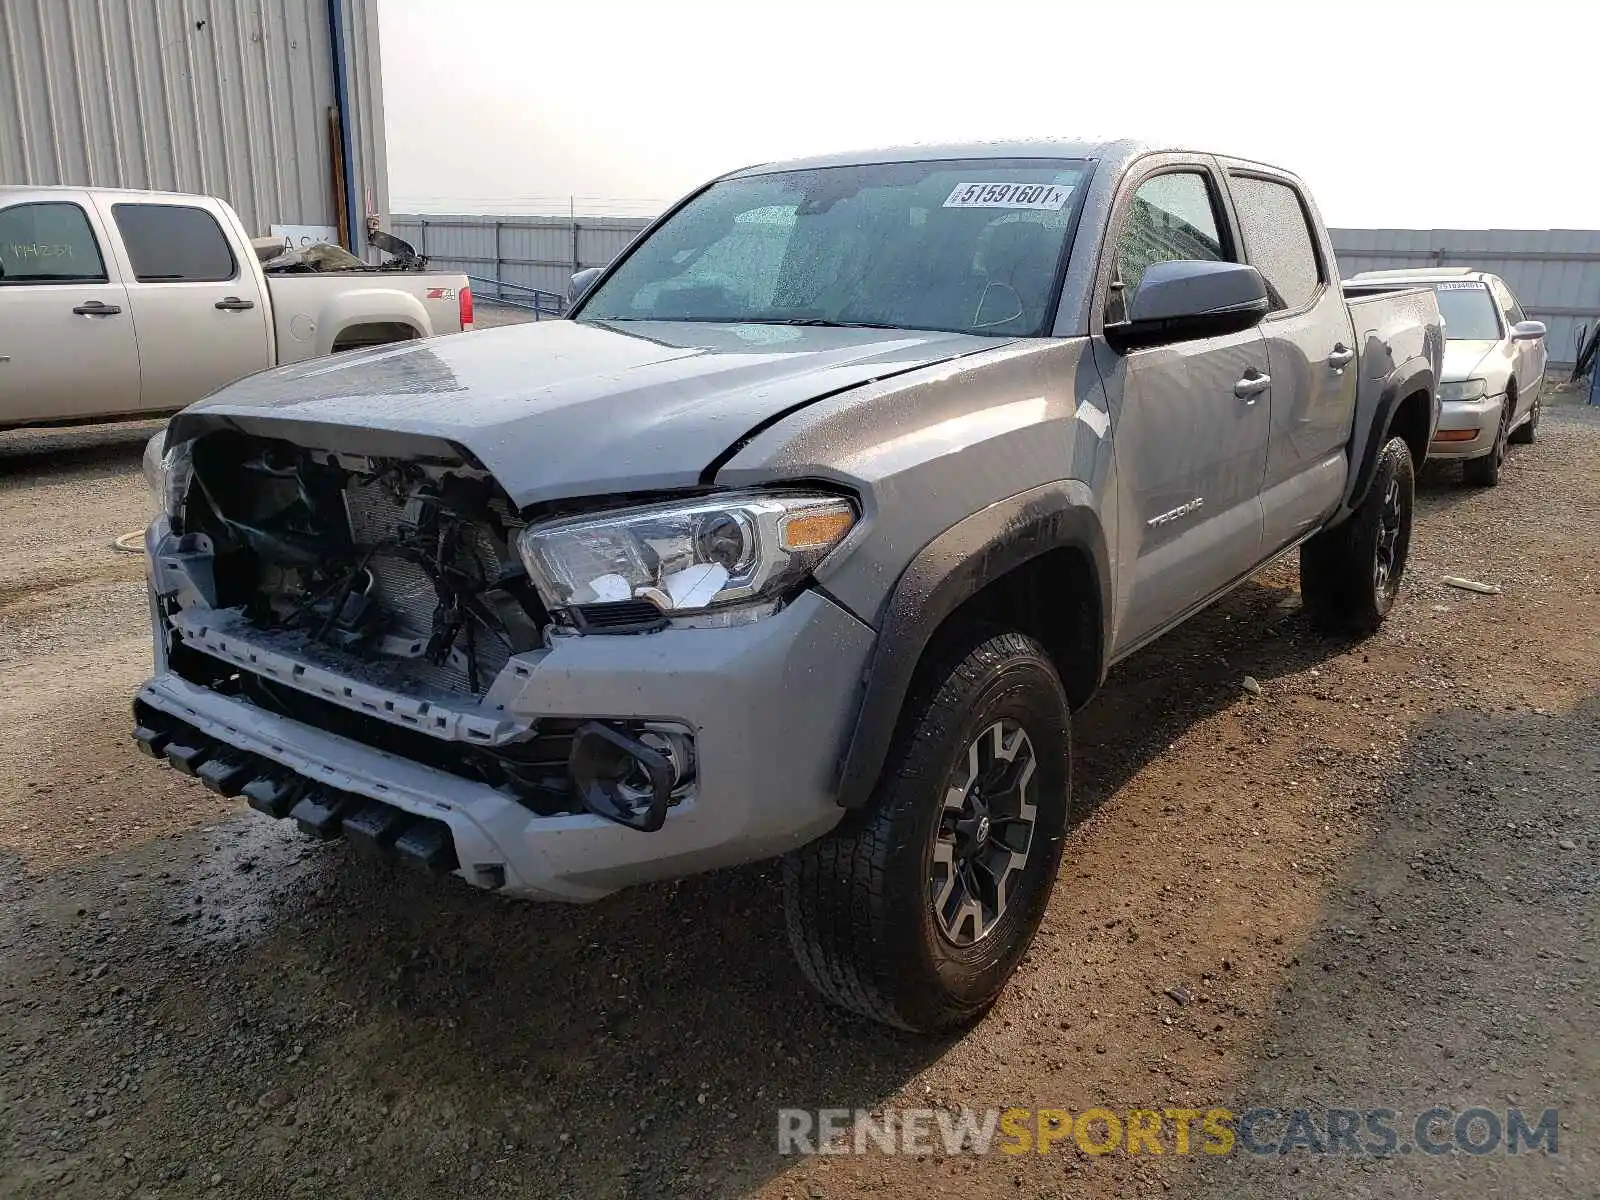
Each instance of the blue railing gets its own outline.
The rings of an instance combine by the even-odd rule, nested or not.
[[[475,300],[487,303],[495,303],[532,312],[536,320],[545,316],[560,317],[565,310],[565,298],[559,294],[504,280],[468,274],[468,278],[473,286]]]

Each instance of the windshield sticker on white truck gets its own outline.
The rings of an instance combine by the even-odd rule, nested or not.
[[[1435,291],[1468,290],[1484,290],[1486,285],[1480,282],[1446,282],[1435,285]]]
[[[963,182],[957,184],[943,204],[944,208],[1024,209],[1058,211],[1062,209],[1070,196],[1071,187],[1052,184],[990,182]]]

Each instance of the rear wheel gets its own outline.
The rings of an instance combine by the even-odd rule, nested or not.
[[[1502,412],[1493,448],[1487,455],[1463,462],[1463,481],[1472,486],[1483,487],[1497,486],[1506,455],[1511,417],[1515,407],[1515,394],[1508,392],[1502,406]]]
[[[1019,633],[967,629],[921,673],[873,799],[832,833],[789,856],[784,867],[786,921],[792,946],[805,977],[830,1001],[868,1017],[914,1031],[932,1031],[971,1022],[992,1004],[1026,952],[1043,913],[1057,872],[1068,811],[1070,719],[1067,699],[1052,662],[1037,643]]]
[[[1508,441],[1513,444],[1531,444],[1535,442],[1541,413],[1542,397],[1536,394],[1527,420],[1514,432],[1510,435]]]
[[[1413,518],[1415,469],[1410,451],[1403,439],[1393,438],[1383,447],[1372,483],[1362,503],[1346,521],[1309,539],[1301,548],[1301,588],[1307,614],[1326,628],[1361,634],[1374,632],[1394,605],[1407,558]]]

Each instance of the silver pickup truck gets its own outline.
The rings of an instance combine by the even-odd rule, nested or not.
[[[169,414],[240,378],[269,367],[351,349],[471,329],[472,301],[466,275],[393,270],[268,274],[237,215],[223,200],[197,195],[106,189],[0,186],[0,427],[65,424]]]
[[[787,925],[804,974],[832,1001],[900,1027],[926,1031],[971,1020],[993,1001],[1027,948],[1050,895],[1069,822],[1071,712],[1091,698],[1111,666],[1296,547],[1307,610],[1333,628],[1370,632],[1394,604],[1411,536],[1413,478],[1437,423],[1442,336],[1435,296],[1420,290],[1345,302],[1326,233],[1298,179],[1261,163],[1126,143],[1045,142],[901,149],[750,168],[716,179],[672,208],[584,292],[569,320],[430,341],[270,372],[235,385],[177,416],[147,462],[163,511],[148,532],[156,671],[134,702],[138,745],[209,787],[307,831],[512,894],[583,902],[632,884],[782,855]]]

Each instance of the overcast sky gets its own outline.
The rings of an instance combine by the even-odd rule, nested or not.
[[[887,0],[726,0],[379,0],[393,211],[565,211],[571,196],[583,212],[650,213],[712,174],[756,162],[821,151],[920,141],[1028,136],[1130,136],[1181,141],[1278,163],[1307,178],[1329,223],[1344,226],[1574,228],[1600,227],[1600,90],[1600,4],[1590,0],[1434,3],[1430,0],[1198,0],[1188,4],[1133,0],[985,0],[975,3]]]

